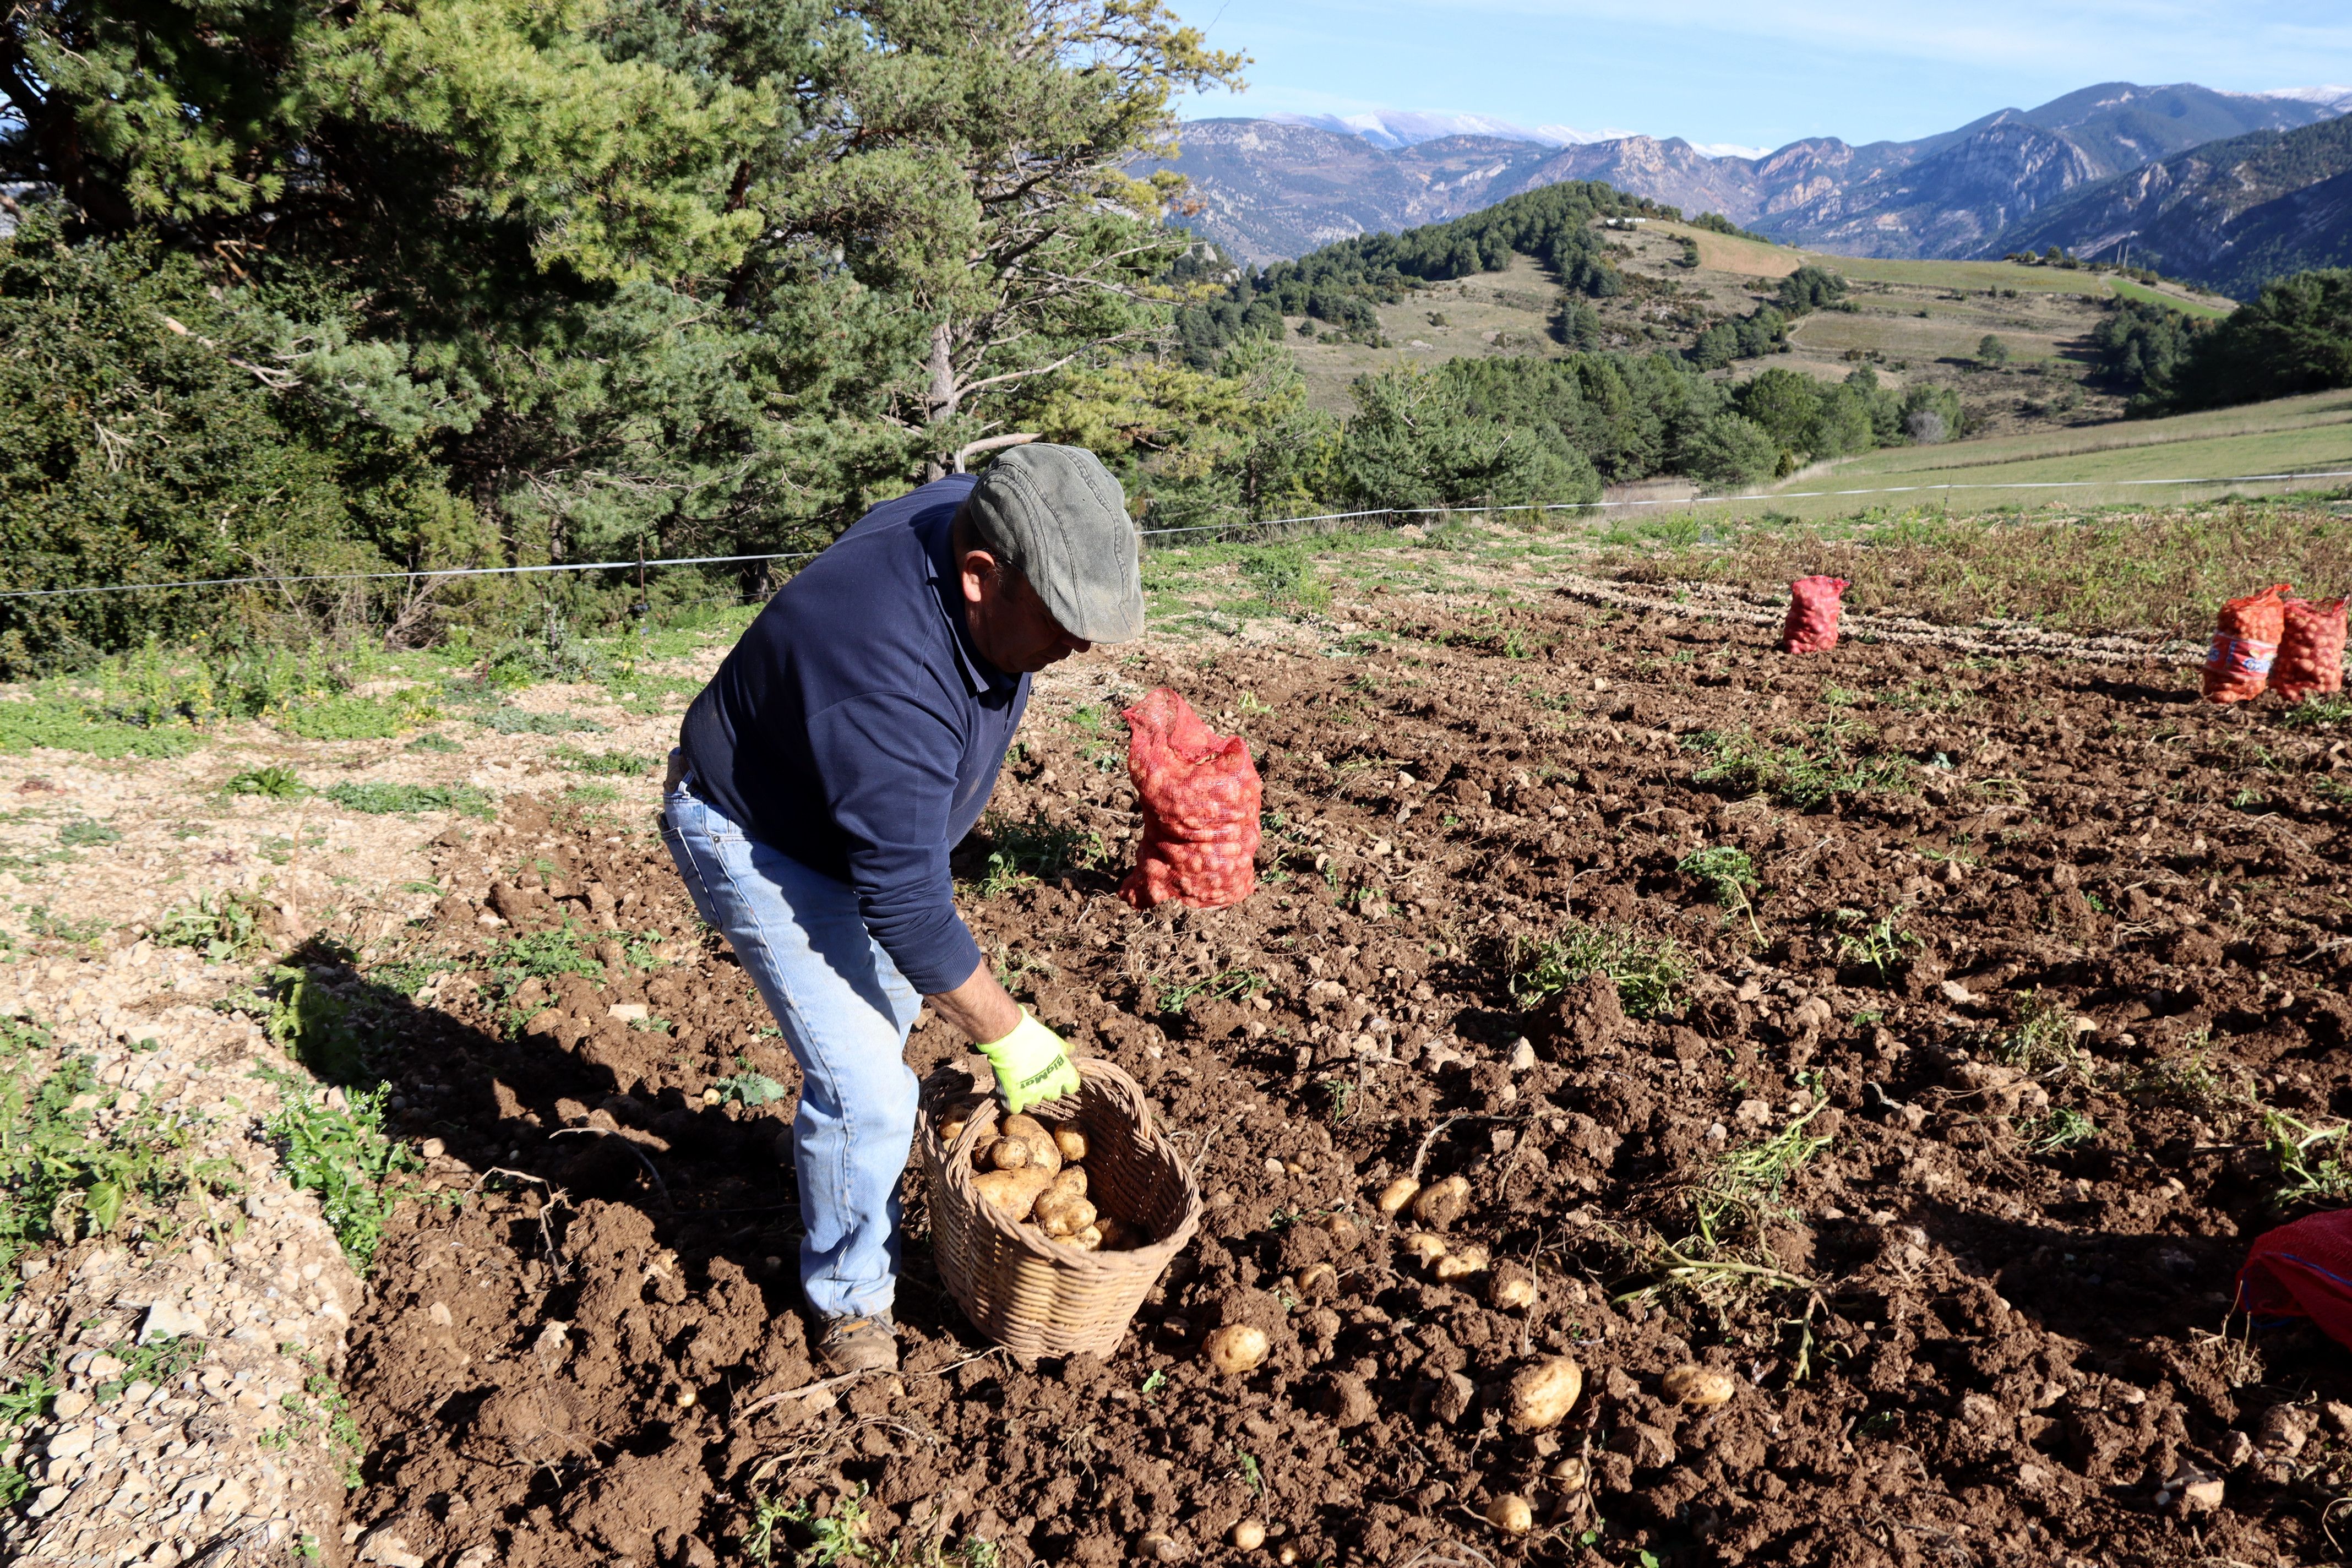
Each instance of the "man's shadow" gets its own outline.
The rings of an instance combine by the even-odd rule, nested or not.
[[[718,1541],[718,1520],[737,1504],[741,1431],[856,1422],[859,1389],[820,1387],[810,1398],[773,1397],[822,1384],[797,1273],[801,1227],[789,1131],[799,1080],[781,1049],[761,1054],[769,1068],[698,1094],[656,1006],[619,1000],[667,975],[701,996],[724,995],[726,1021],[755,1029],[769,1021],[730,952],[699,954],[693,972],[607,963],[604,978],[568,987],[565,1016],[601,1012],[590,1028],[530,1031],[505,983],[457,1007],[509,1026],[487,1027],[362,972],[347,951],[315,939],[284,956],[275,981],[290,1052],[325,1086],[380,1095],[383,1129],[415,1154],[387,1183],[416,1202],[408,1224],[392,1224],[373,1273],[370,1307],[354,1325],[352,1383],[372,1383],[398,1425],[364,1462],[369,1503],[391,1507],[412,1547],[439,1528],[453,1552],[463,1542],[438,1477],[453,1458],[467,1461],[471,1510],[490,1509],[520,1528],[551,1513],[584,1536],[596,1532],[596,1477],[620,1464],[694,1445],[709,1493],[678,1500],[681,1517],[714,1521],[696,1540]],[[425,1394],[402,1359],[425,1355],[409,1299],[448,1289],[449,1274],[429,1272],[436,1251],[453,1247],[511,1291],[509,1320],[457,1323],[469,1364]],[[920,1205],[910,1189],[898,1315],[929,1339],[971,1356],[988,1349],[939,1287]],[[908,1059],[919,1075],[963,1047],[938,1027],[917,1034]],[[659,1561],[699,1561],[688,1532],[649,1545]],[[845,1451],[844,1474],[878,1479],[879,1457]],[[518,1412],[516,1367],[545,1395]],[[571,1360],[547,1356],[541,1341],[552,1324]],[[591,1389],[587,1359],[622,1363]],[[483,972],[483,957],[452,956],[443,968]]]

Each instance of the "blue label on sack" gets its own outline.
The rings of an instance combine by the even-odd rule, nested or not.
[[[2276,643],[2216,635],[2209,651],[2207,668],[2211,670],[2248,675],[2267,676],[2272,669],[2277,649]]]

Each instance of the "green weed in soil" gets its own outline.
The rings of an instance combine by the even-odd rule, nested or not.
[[[982,897],[994,897],[1041,879],[1053,879],[1068,871],[1101,864],[1109,853],[1099,833],[1049,823],[1042,814],[1035,814],[1024,822],[992,816],[981,828],[988,845],[987,870],[976,888]]]
[[[370,815],[411,815],[429,811],[447,811],[484,820],[495,817],[495,808],[488,794],[470,784],[426,785],[372,782],[338,784],[324,792],[325,797],[348,809]]]
[[[151,931],[150,936],[162,945],[192,948],[202,952],[209,963],[223,963],[259,947],[263,939],[257,917],[267,906],[258,896],[226,889],[215,894],[200,893],[194,902],[176,906],[166,912]]]
[[[715,1081],[714,1086],[725,1099],[735,1100],[748,1107],[757,1108],[786,1099],[790,1092],[783,1085],[760,1072],[746,1070]]]
[[[193,731],[175,728],[155,728],[122,722],[101,715],[81,701],[57,694],[16,700],[0,700],[0,752],[20,752],[40,747],[76,752],[108,759],[136,758],[154,760],[183,756],[203,743]]]
[[[364,1275],[371,1267],[393,1206],[409,1190],[401,1174],[422,1166],[413,1150],[383,1131],[383,1107],[391,1087],[343,1089],[344,1105],[339,1109],[320,1095],[314,1083],[281,1070],[265,1069],[257,1074],[278,1088],[282,1104],[265,1122],[265,1134],[277,1144],[287,1178],[298,1189],[319,1193],[322,1215],[356,1272]]]
[[[311,741],[387,740],[438,717],[438,710],[404,692],[394,698],[337,696],[290,705],[278,714],[276,726],[286,733]]]
[[[1785,805],[1805,810],[1820,806],[1837,797],[1898,789],[1907,782],[1911,764],[1900,756],[1854,753],[1851,721],[1832,721],[1772,737],[1759,736],[1750,730],[1697,732],[1685,741],[1685,746],[1711,757],[1692,776],[1696,784],[1722,784],[1741,795],[1761,795]]]
[[[502,735],[525,734],[551,735],[576,732],[604,732],[607,727],[596,721],[567,713],[533,712],[513,708],[500,708],[474,721]]]
[[[11,1297],[20,1282],[15,1259],[34,1247],[102,1234],[130,1237],[176,1234],[181,1199],[237,1190],[234,1167],[225,1161],[194,1157],[185,1119],[143,1105],[104,1126],[98,1125],[99,1107],[112,1104],[120,1091],[98,1082],[89,1058],[72,1058],[38,1075],[26,1052],[47,1046],[46,1033],[27,1023],[9,1019],[0,1030],[0,1301]]]
[[[1513,1002],[1523,1013],[1538,1010],[1558,998],[1572,984],[1596,974],[1605,974],[1615,983],[1622,1006],[1630,1017],[1646,1018],[1674,1005],[1694,973],[1689,956],[1671,939],[1643,937],[1624,927],[1570,921],[1549,939],[1515,938],[1510,956],[1508,987]]]
[[[279,765],[270,765],[262,768],[244,771],[229,778],[221,786],[224,793],[233,795],[255,795],[281,800],[299,798],[311,793],[290,768]]]
[[[605,970],[585,943],[583,934],[574,923],[567,921],[561,928],[509,938],[494,952],[488,964],[494,983],[509,994],[530,979],[550,980],[568,973],[602,980]]]
[[[590,752],[569,746],[556,748],[553,754],[556,761],[569,770],[595,776],[644,776],[657,764],[652,759],[623,752]]]
[[[282,1352],[297,1356],[308,1369],[303,1390],[284,1394],[279,1401],[286,1418],[259,1440],[265,1448],[282,1449],[322,1443],[335,1458],[340,1477],[348,1491],[358,1489],[362,1479],[361,1466],[366,1451],[365,1442],[341,1389],[318,1363],[317,1358],[299,1344],[281,1345]]]
[[[1762,947],[1766,942],[1756,918],[1751,895],[1761,888],[1750,855],[1732,846],[1714,846],[1685,855],[1677,864],[1677,869],[1706,886],[1727,913],[1747,919],[1757,946]]]

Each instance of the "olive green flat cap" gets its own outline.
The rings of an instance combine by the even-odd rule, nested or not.
[[[1057,624],[1073,637],[1095,643],[1117,643],[1138,637],[1144,628],[1144,602],[1139,578],[1139,535],[1126,510],[1122,487],[1092,452],[1075,447],[1034,443],[1012,448],[995,459],[968,500],[972,525],[986,547],[1024,575]]]

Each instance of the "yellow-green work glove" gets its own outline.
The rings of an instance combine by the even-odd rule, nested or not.
[[[1059,1037],[1024,1009],[1021,1024],[1011,1033],[996,1042],[980,1043],[978,1048],[991,1063],[997,1079],[999,1097],[1009,1114],[1018,1114],[1034,1105],[1078,1091],[1081,1080]]]

